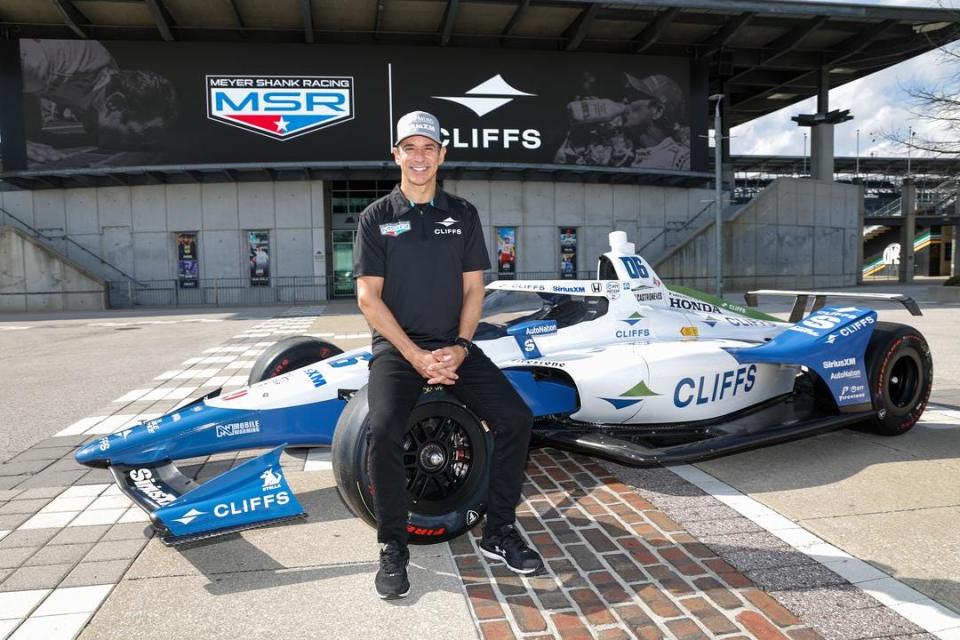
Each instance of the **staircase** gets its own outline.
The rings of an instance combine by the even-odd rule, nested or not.
[[[645,258],[656,269],[690,241],[702,233],[715,222],[715,202],[710,202],[691,218],[683,222],[668,222],[665,229],[650,239],[642,246],[637,249],[637,253]],[[725,223],[734,219],[747,203],[736,203],[725,206],[722,211],[722,219]],[[645,250],[651,245],[655,244],[662,236],[664,240],[662,252],[655,254],[648,254]]]
[[[132,306],[130,296],[131,285],[146,286],[118,267],[92,252],[66,235],[53,237],[45,234],[28,224],[15,215],[0,207],[0,223],[4,222],[4,217],[16,222],[15,228],[38,240],[55,255],[72,264],[74,261],[68,256],[63,255],[54,242],[58,240],[68,243],[94,259],[96,262],[122,277],[121,281],[109,280],[108,298],[112,307]],[[100,277],[107,280],[101,272]]]
[[[932,189],[926,190],[918,194],[917,205],[917,211],[938,215],[943,213],[954,206],[957,198],[957,192],[960,188],[957,179],[949,178]],[[897,198],[870,215],[870,217],[889,217],[902,216],[902,198]]]
[[[881,225],[870,225],[863,228],[863,242],[867,242],[885,233],[892,227]]]
[[[658,255],[654,255],[647,259],[653,268],[657,269],[698,236],[714,225],[716,218],[714,214],[717,206],[712,202],[698,212],[695,216],[673,228],[668,227],[652,238],[643,246],[645,247],[654,242],[662,235],[666,234],[663,251]],[[726,205],[720,215],[724,224],[736,220],[738,215],[750,202],[740,202]],[[642,248],[636,252],[645,257],[647,257]]]

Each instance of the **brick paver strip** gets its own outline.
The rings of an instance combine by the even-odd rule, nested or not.
[[[492,622],[485,622],[480,624],[481,637],[485,640],[512,640],[516,637],[513,632],[509,623],[505,621],[496,621]]]
[[[768,620],[758,613],[753,611],[746,611],[737,615],[737,620],[752,634],[759,640],[786,640],[786,636],[782,633]]]
[[[592,635],[586,626],[576,613],[558,613],[551,616],[553,624],[563,640],[569,640],[592,639]]]
[[[772,621],[782,627],[797,625],[801,622],[796,616],[767,594],[758,590],[752,589],[743,590],[743,595]]]
[[[532,599],[528,595],[516,598],[508,598],[507,601],[514,619],[519,627],[521,632],[541,632],[547,629],[546,622]]]
[[[710,637],[692,620],[688,618],[667,621],[666,624],[673,638],[677,640],[709,640]]]
[[[545,450],[532,452],[517,525],[547,560],[541,575],[520,578],[499,564],[489,564],[478,555],[476,534],[454,541],[450,546],[482,638],[515,636],[527,640],[546,632],[560,638],[639,638],[647,640],[746,636],[756,640],[756,633],[810,631],[797,617],[753,584],[738,568],[715,555],[715,550],[688,533],[676,519],[663,512],[589,458]],[[822,577],[805,574],[796,579],[803,583]],[[765,580],[773,582],[784,579],[779,575],[760,575]]]
[[[503,618],[504,614],[503,610],[495,594],[492,586],[488,585],[468,585],[466,588],[470,604],[476,617],[481,620],[488,619]]]

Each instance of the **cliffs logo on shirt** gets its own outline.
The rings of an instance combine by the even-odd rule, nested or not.
[[[396,237],[410,230],[412,224],[408,221],[401,221],[399,222],[384,224],[380,225],[380,229],[381,235],[391,237]]]
[[[453,234],[458,235],[462,235],[462,229],[453,225],[459,225],[459,221],[455,220],[448,216],[445,220],[435,222],[436,225],[440,225],[440,227],[434,229],[434,235],[449,235]]]
[[[277,140],[287,140],[354,119],[353,78],[344,76],[267,76],[207,75],[207,114],[209,119],[250,131]]]

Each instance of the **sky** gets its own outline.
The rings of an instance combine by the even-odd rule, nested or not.
[[[899,131],[904,137],[910,125],[918,131],[917,135],[935,138],[942,135],[934,124],[916,117],[911,111],[918,108],[906,90],[912,86],[934,87],[960,72],[960,60],[946,60],[940,51],[936,50],[836,88],[829,93],[830,109],[849,109],[854,120],[835,126],[835,154],[854,157],[857,152],[857,130],[860,129],[859,144],[861,158],[873,154],[880,156],[907,156],[903,145],[885,139],[883,135]],[[733,154],[757,154],[802,155],[804,146],[803,133],[809,129],[798,127],[791,119],[793,115],[816,112],[816,98],[804,101],[732,129],[731,150]],[[844,0],[849,3],[872,5],[892,5],[906,7],[941,7],[940,0]],[[960,9],[960,0],[943,0],[943,6]],[[923,155],[914,150],[913,155]],[[830,0],[810,0],[818,2]]]

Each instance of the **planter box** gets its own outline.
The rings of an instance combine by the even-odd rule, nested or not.
[[[930,286],[928,289],[929,294],[936,300],[943,302],[953,302],[960,303],[960,286]]]

